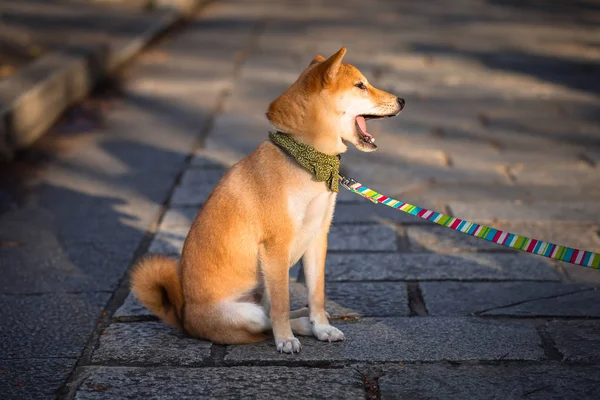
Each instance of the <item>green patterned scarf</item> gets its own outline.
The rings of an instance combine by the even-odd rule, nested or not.
[[[282,149],[298,162],[298,164],[310,171],[314,175],[318,181],[326,182],[327,186],[334,192],[338,192],[338,185],[340,161],[338,156],[323,154],[312,147],[294,140],[291,136],[280,132],[276,133],[270,132],[269,137],[273,143]]]

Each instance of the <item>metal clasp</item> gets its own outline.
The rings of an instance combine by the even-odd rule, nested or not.
[[[355,192],[355,190],[350,187],[358,182],[354,180],[354,179],[346,177],[340,174],[339,176],[340,178],[340,184],[344,187],[350,191]]]

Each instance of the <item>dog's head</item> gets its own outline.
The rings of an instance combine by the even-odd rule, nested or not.
[[[295,83],[271,104],[266,115],[272,125],[280,131],[286,133],[324,153],[331,154],[342,154],[347,148],[344,142],[352,143],[359,150],[367,152],[376,150],[375,139],[367,131],[366,120],[397,116],[404,107],[405,101],[394,95],[373,87],[356,67],[341,62],[347,50],[343,48],[326,60],[323,56],[316,56],[305,71],[300,76]]]

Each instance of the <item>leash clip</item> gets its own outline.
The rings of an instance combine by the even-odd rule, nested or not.
[[[346,177],[340,174],[340,184],[348,190],[352,192],[357,192],[350,186],[358,183],[354,179]]]

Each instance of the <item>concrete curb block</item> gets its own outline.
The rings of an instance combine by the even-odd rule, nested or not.
[[[0,83],[0,162],[10,161],[17,150],[28,147],[53,125],[60,116],[67,108],[80,101],[88,95],[100,79],[112,74],[136,55],[150,42],[177,22],[189,16],[198,8],[209,0],[178,0],[174,1],[158,0],[155,20],[131,40],[117,47],[113,46],[109,43],[80,46],[68,46],[58,51],[52,52],[22,69],[14,76]]]
[[[0,85],[0,91],[3,101],[5,96],[12,97],[0,111],[2,129],[4,134],[3,141],[7,147],[3,152],[10,159],[16,150],[24,148],[32,143],[53,124],[66,108],[78,101],[88,94],[98,80],[106,71],[106,64],[108,57],[108,46],[97,46],[90,48],[66,48],[58,52],[51,53],[23,69],[20,73]]]

